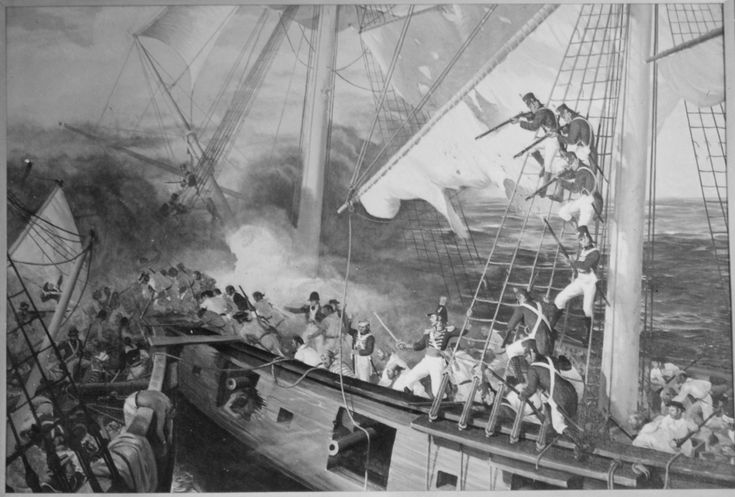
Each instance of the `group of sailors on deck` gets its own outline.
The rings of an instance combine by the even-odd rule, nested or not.
[[[680,450],[685,454],[691,456],[700,453],[709,458],[727,460],[735,456],[735,421],[733,417],[732,391],[726,380],[713,377],[707,379],[690,377],[688,373],[663,357],[655,357],[651,362],[649,377],[650,386],[648,390],[649,408],[649,416],[634,415],[631,424],[640,429],[632,445],[673,453]],[[643,423],[647,417],[653,417],[649,422]]]

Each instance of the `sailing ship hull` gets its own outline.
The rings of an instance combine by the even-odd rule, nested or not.
[[[346,414],[337,376],[325,371],[317,371],[301,379],[304,367],[279,366],[257,370],[257,391],[263,400],[262,408],[248,420],[236,419],[223,409],[222,385],[229,376],[223,369],[260,367],[269,360],[267,353],[244,346],[222,352],[207,344],[183,348],[181,355],[179,391],[194,405],[212,420],[294,479],[311,489],[327,491],[356,491],[364,489],[364,465],[329,455],[330,444],[339,430],[349,431],[349,420]],[[405,491],[427,488],[427,452],[430,437],[411,428],[411,423],[421,412],[410,408],[405,400],[398,400],[406,406],[402,408],[369,397],[346,393],[347,403],[363,424],[374,426],[377,433],[372,441],[369,490]],[[465,455],[463,488],[467,490],[500,489],[509,487],[498,474],[488,471],[487,460]],[[459,454],[458,450],[442,449],[435,455],[434,472],[445,475],[443,480],[431,482],[430,489],[436,489],[448,481],[457,482]],[[356,384],[357,380],[345,379],[347,389]],[[359,452],[364,455],[366,444],[362,441]],[[391,391],[404,399],[416,398]]]
[[[468,429],[459,430],[456,423],[462,406],[444,408],[438,421],[429,422],[427,415],[430,406],[427,400],[346,377],[341,387],[338,375],[291,360],[282,360],[270,353],[242,343],[186,345],[169,351],[179,357],[178,382],[180,393],[207,417],[281,471],[308,488],[321,491],[387,490],[392,491],[441,490],[495,490],[527,488],[662,488],[665,484],[670,488],[732,488],[735,484],[731,466],[679,457],[672,460],[672,455],[612,442],[600,443],[583,463],[574,459],[571,443],[559,439],[540,455],[536,448],[537,426],[524,423],[522,439],[513,445],[509,440],[509,423],[502,422],[498,435],[488,438],[483,429],[487,421],[487,410],[481,408],[471,417]],[[254,408],[238,419],[226,410],[229,395],[228,382],[247,387]],[[356,421],[370,432],[370,444],[361,436],[346,411],[347,405]],[[190,335],[191,326],[168,326],[169,335],[181,336]],[[649,476],[645,477],[634,469],[635,463],[649,468]],[[369,480],[365,486],[365,463],[369,466]]]

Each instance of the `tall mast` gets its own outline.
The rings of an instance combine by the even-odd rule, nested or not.
[[[628,76],[623,106],[620,162],[615,166],[613,214],[610,219],[610,247],[607,296],[612,305],[606,311],[601,373],[601,402],[609,401],[610,413],[618,419],[625,419],[637,409],[640,333],[642,329],[641,313],[643,252],[648,151],[650,140],[650,113],[652,89],[652,65],[645,63],[651,52],[652,14],[653,5],[633,4],[630,9],[628,56]]]
[[[318,17],[317,40],[315,46],[314,64],[307,82],[304,125],[302,130],[303,154],[303,170],[297,228],[294,246],[303,258],[300,263],[303,269],[314,277],[317,273],[324,185],[324,170],[327,159],[327,148],[329,136],[329,124],[334,93],[334,70],[337,39],[337,5],[320,5],[315,7]]]
[[[186,139],[190,149],[197,159],[204,155],[204,150],[195,131],[174,98],[147,50],[140,41],[139,37],[135,36],[136,41],[147,60],[169,100],[186,130]],[[207,175],[207,180],[212,184],[212,188],[218,204],[224,209],[225,217],[228,223],[233,219],[234,215],[227,201],[221,188],[217,182],[211,170]]]
[[[731,0],[723,3],[723,26],[724,30],[723,41],[724,52],[727,60],[732,61],[732,55],[735,51],[735,5]],[[728,62],[725,66],[725,97],[725,116],[735,116],[735,93],[732,82],[735,81],[735,64]],[[728,232],[732,235],[735,231],[735,203],[732,198],[732,192],[735,192],[735,174],[732,174],[732,165],[728,163],[727,185],[728,199]],[[728,241],[729,249],[730,303],[735,295],[735,278],[733,278],[733,262],[735,262],[735,244],[730,237]],[[735,140],[732,140],[732,132],[728,132],[726,153],[729,158],[735,157]],[[732,329],[735,329],[735,314],[731,305],[730,313]],[[731,341],[733,354],[731,358],[735,367],[735,341]]]

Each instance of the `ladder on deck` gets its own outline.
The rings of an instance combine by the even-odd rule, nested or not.
[[[550,225],[561,242],[570,250],[576,229],[554,216],[554,203],[535,197],[527,198],[529,191],[519,186],[522,181],[527,184],[530,176],[537,176],[537,167],[527,168],[527,159],[520,172],[518,182],[506,185],[509,201],[469,308],[462,330],[462,336],[472,324],[483,327],[487,337],[478,362],[483,362],[492,334],[503,331],[516,304],[512,288],[517,287],[530,288],[550,300],[572,280],[572,271],[562,256],[562,249],[548,230]],[[549,99],[550,109],[565,103],[595,124],[599,166],[598,187],[606,202],[601,215],[605,218],[609,194],[609,171],[614,147],[613,143],[620,99],[621,81],[626,54],[625,37],[627,32],[628,10],[625,5],[584,5],[581,10]],[[588,340],[585,370],[586,388],[582,414],[583,420],[594,420],[597,404],[605,304],[598,290],[592,331],[581,335]],[[598,275],[604,275],[607,228],[599,219],[589,229],[601,253]],[[569,305],[561,324],[564,330],[579,329],[579,320],[584,316],[575,300]],[[463,429],[467,424],[479,378],[475,378],[472,393],[466,403],[458,426]],[[446,374],[429,416],[436,418],[448,379]],[[549,219],[548,226],[541,218]]]
[[[7,337],[7,411],[6,484],[9,473],[23,474],[26,486],[35,493],[52,491],[74,493],[85,479],[95,493],[104,491],[92,470],[93,458],[100,457],[114,482],[120,482],[120,477],[107,449],[107,439],[101,434],[100,427],[81,401],[75,382],[63,359],[13,261],[8,257],[7,271],[15,274],[22,287],[20,291],[7,297],[8,320]],[[76,473],[68,474],[61,456],[63,447],[70,449],[76,457],[84,479]],[[26,380],[35,367],[41,372],[41,384],[37,389],[27,385]],[[47,479],[38,468],[48,466],[51,479]],[[91,453],[87,443],[90,439],[99,449]],[[28,304],[27,310],[21,307],[22,302]],[[50,365],[58,365],[51,373]]]
[[[729,287],[729,237],[727,207],[726,148],[726,116],[723,102],[708,108],[699,108],[695,105],[685,101],[684,104],[695,158],[702,196],[712,243],[714,256],[723,285]],[[672,5],[666,5],[669,24],[674,44],[678,45],[696,38],[722,26],[722,5]]]

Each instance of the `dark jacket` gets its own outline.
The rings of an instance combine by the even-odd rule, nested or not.
[[[547,108],[541,107],[533,114],[533,118],[529,121],[520,121],[521,128],[532,131],[536,131],[542,126],[546,132],[557,131],[558,129],[558,123],[554,112]]]
[[[503,345],[507,345],[510,341],[513,334],[518,325],[522,323],[528,328],[530,334],[539,319],[538,313],[524,306],[520,305],[516,307],[507,327],[507,334],[505,339]],[[536,331],[536,346],[539,353],[543,355],[552,355],[554,350],[555,340],[554,333],[542,319]],[[547,321],[551,321],[551,314],[550,305],[542,305],[542,314],[546,317]],[[530,300],[525,303],[534,309],[538,308],[536,302]]]
[[[576,419],[578,400],[576,392],[572,384],[560,375],[557,366],[554,391],[552,397],[560,409],[568,416],[572,419]],[[541,361],[545,362],[546,358],[540,358],[540,360],[535,361],[530,365],[527,377],[527,384],[522,393],[527,398],[534,394],[538,389],[542,389],[548,396],[550,387],[550,371]]]
[[[460,335],[460,330],[459,330],[453,326],[448,326],[440,330],[431,329],[425,332],[419,340],[413,343],[412,348],[417,351],[431,347],[441,351],[446,350],[449,340]],[[432,335],[435,339],[433,344],[431,339]],[[435,343],[438,347],[437,348],[434,344]]]
[[[371,334],[365,339],[365,348],[357,351],[359,356],[368,356],[372,354],[374,350],[375,341],[375,337]],[[357,341],[358,331],[354,329],[348,329],[347,333],[351,335],[353,339],[352,342],[352,349],[355,350],[355,345]]]
[[[300,307],[284,307],[287,311],[298,314],[304,314],[306,322],[308,323],[310,314],[311,306],[310,304],[306,304]],[[321,305],[318,305],[315,317],[315,321],[318,323],[322,321],[325,316],[321,309]]]

